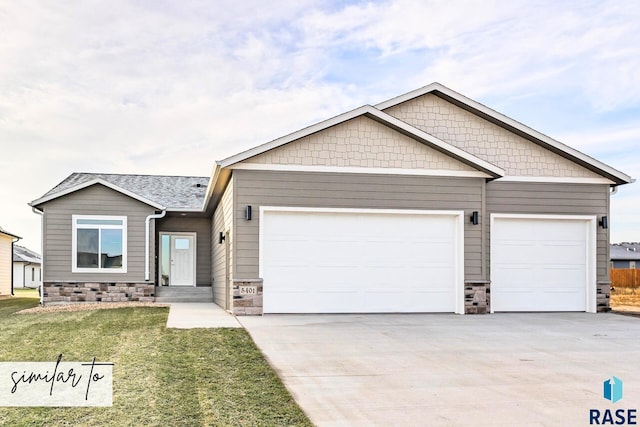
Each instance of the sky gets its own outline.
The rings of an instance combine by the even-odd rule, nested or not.
[[[73,172],[92,172],[210,176],[215,161],[360,106],[372,105],[436,81],[634,177],[640,177],[640,3],[636,0],[595,1],[441,0],[337,1],[291,0],[70,1],[0,0],[0,226],[23,237],[21,244],[40,251],[40,220],[28,205]],[[611,242],[640,241],[640,183],[621,186],[611,200]]]

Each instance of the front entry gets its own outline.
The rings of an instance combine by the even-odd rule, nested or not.
[[[196,233],[160,233],[160,255],[161,253],[160,284],[163,286],[195,286],[196,256]]]

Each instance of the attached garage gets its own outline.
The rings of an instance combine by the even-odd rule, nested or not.
[[[453,211],[384,210],[262,207],[260,213],[260,276],[264,279],[263,313],[343,313],[386,312],[463,312],[463,212]]]
[[[504,215],[494,214],[491,218],[491,312],[546,311],[582,311],[595,312],[595,261],[596,251],[595,242],[596,218],[591,216]]]

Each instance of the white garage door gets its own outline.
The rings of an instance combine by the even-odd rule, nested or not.
[[[266,208],[261,209],[261,241],[260,258],[261,276],[264,281],[263,309],[265,313],[345,313],[368,312],[458,312],[456,304],[456,284],[462,270],[460,218],[454,213],[428,214],[405,211],[380,211],[338,210],[324,211],[301,209]]]
[[[589,226],[595,226],[590,220],[547,218],[507,218],[495,217],[492,224],[491,237],[491,301],[492,311],[586,311],[588,297],[587,286],[590,275],[588,261],[591,257],[589,239]]]

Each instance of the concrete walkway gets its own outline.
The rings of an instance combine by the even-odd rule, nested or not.
[[[241,327],[236,318],[214,303],[171,303],[167,324],[167,328],[178,328],[182,329],[201,328],[239,328]]]

